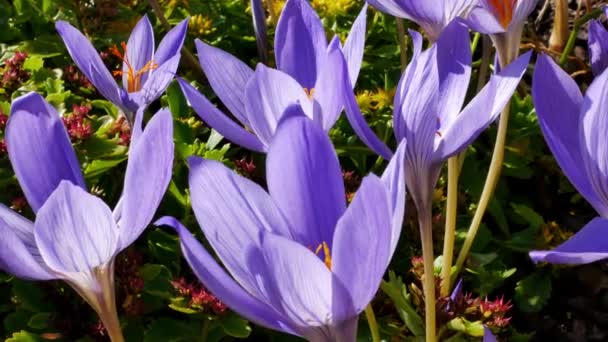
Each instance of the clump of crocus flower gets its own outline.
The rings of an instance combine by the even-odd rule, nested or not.
[[[228,274],[182,224],[167,216],[156,223],[170,225],[177,230],[184,255],[194,272],[205,286],[232,309],[257,324],[316,341],[355,341],[358,315],[366,308],[376,292],[396,246],[402,223],[405,204],[405,195],[403,161],[405,147],[403,142],[381,178],[374,175],[365,177],[351,204],[347,206],[339,161],[329,138],[320,126],[306,117],[299,105],[289,106],[270,146],[266,163],[268,192],[249,180],[239,176],[218,162],[194,157],[190,159],[189,185],[194,212],[207,239],[226,268]]]
[[[9,157],[17,178],[30,206],[36,215],[34,223],[10,209],[0,205],[0,232],[4,238],[0,240],[0,268],[17,277],[30,280],[64,280],[96,311],[114,342],[123,341],[115,304],[114,266],[117,255],[137,239],[150,222],[169,184],[173,162],[173,123],[171,113],[167,110],[160,110],[132,142],[121,199],[113,212],[100,198],[89,193],[77,158],[64,125],[56,110],[41,96],[35,93],[29,93],[18,98],[12,103],[10,116],[6,130]]]
[[[15,51],[14,55],[10,58],[6,60],[2,74],[2,87],[8,90],[11,92],[15,90],[23,83],[29,79],[30,75],[28,71],[23,69],[24,62],[28,56],[27,52]]]
[[[195,41],[201,66],[214,92],[233,115],[237,122],[225,115],[191,85],[183,79],[178,79],[182,90],[190,105],[202,120],[229,140],[248,149],[260,152],[267,152],[279,122],[287,107],[294,103],[300,103],[306,115],[328,131],[335,124],[343,107],[343,98],[340,94],[344,77],[349,78],[350,91],[358,78],[363,56],[366,26],[366,5],[360,12],[343,46],[337,36],[328,43],[322,21],[306,0],[288,0],[281,15],[276,29],[274,46],[277,70],[258,64],[255,71],[232,55],[199,40]]]
[[[115,70],[111,73],[104,64],[99,54],[88,39],[74,27],[65,21],[57,21],[56,29],[63,40],[70,55],[80,70],[91,82],[103,96],[122,110],[132,125],[135,121],[135,113],[145,108],[162,94],[174,77],[180,60],[180,52],[186,34],[187,20],[183,21],[168,32],[155,51],[154,35],[151,23],[145,15],[137,24],[131,34],[128,41],[112,47],[109,52],[121,60],[122,66],[119,70]],[[112,76],[122,76],[122,87],[118,85]]]

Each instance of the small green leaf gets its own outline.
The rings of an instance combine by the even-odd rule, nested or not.
[[[548,274],[539,271],[519,281],[516,286],[514,300],[521,311],[526,312],[537,312],[541,310],[551,295],[552,287],[551,278]]]
[[[393,271],[389,271],[389,282],[382,281],[381,286],[382,291],[392,300],[400,316],[410,331],[416,336],[424,336],[425,332],[423,320],[410,302],[410,296],[407,292],[407,290],[401,278],[396,276]]]
[[[37,335],[26,331],[21,331],[19,332],[13,333],[12,337],[8,338],[5,342],[41,342],[45,340],[41,338]]]
[[[37,313],[31,317],[28,323],[29,328],[40,330],[45,329],[49,326],[48,325],[51,315],[50,313]]]
[[[33,55],[33,56],[26,57],[28,58],[24,61],[23,67],[25,70],[32,71],[32,72],[37,71],[43,67],[44,63],[44,62],[43,58],[39,56]]]
[[[247,321],[236,314],[232,312],[223,317],[220,323],[223,328],[225,333],[230,336],[238,338],[246,338],[250,335],[252,330]]]

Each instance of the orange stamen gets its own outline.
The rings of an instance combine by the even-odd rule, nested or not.
[[[116,45],[110,48],[111,54],[119,58],[127,67],[126,76],[127,74],[127,91],[130,93],[138,91],[141,89],[141,76],[145,73],[155,69],[159,66],[152,60],[148,61],[142,68],[135,71],[128,59],[127,54],[127,45],[125,42],[121,42],[121,46],[124,54],[120,51]],[[115,76],[121,76],[125,74],[125,71],[121,70],[116,70],[111,73]]]
[[[328,269],[331,270],[332,266],[331,255],[329,247],[327,243],[323,242],[316,248],[315,253],[317,256],[323,249],[324,258],[324,262]]]
[[[513,15],[514,9],[517,3],[517,0],[489,0],[490,5],[492,6],[496,14],[501,25],[506,29],[511,22]]]

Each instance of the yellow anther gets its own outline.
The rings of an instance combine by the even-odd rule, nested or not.
[[[303,88],[304,91],[311,101],[314,96],[315,90],[314,88]]]
[[[331,255],[329,247],[327,243],[326,242],[322,242],[315,250],[315,254],[318,255],[321,251],[322,250],[324,255],[324,259],[323,260],[326,266],[331,270],[332,266]]]

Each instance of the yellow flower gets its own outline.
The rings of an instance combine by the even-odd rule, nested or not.
[[[347,14],[350,8],[355,4],[355,0],[312,0],[311,4],[322,16],[329,17],[334,17]]]
[[[188,24],[190,31],[199,36],[203,36],[212,33],[215,29],[211,18],[198,14],[196,15],[192,16]]]

